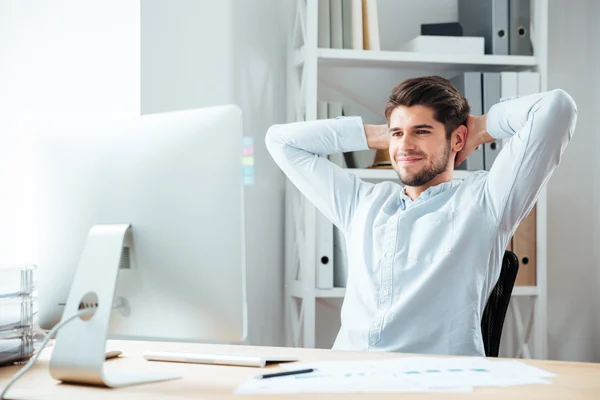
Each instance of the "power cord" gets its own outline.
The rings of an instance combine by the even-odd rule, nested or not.
[[[94,309],[83,309],[70,317],[62,321],[58,324],[52,329],[51,329],[42,342],[40,348],[36,354],[28,361],[26,365],[19,370],[11,379],[0,393],[0,400],[4,400],[7,392],[10,387],[19,379],[34,365],[42,351],[51,339],[55,336],[59,329],[74,319],[75,319],[95,311]]]

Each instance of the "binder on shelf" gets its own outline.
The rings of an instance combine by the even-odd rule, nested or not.
[[[363,23],[362,0],[341,0],[342,41],[342,48],[348,49],[363,50]],[[332,19],[337,18],[332,10],[331,15]]]
[[[318,48],[331,48],[330,33],[330,4],[329,0],[318,0]]]
[[[500,72],[500,94],[501,98],[515,97],[518,96],[518,87],[517,72]]]
[[[458,75],[452,79],[452,83],[467,100],[471,108],[471,114],[476,115],[483,115],[482,94],[482,89],[481,72],[467,72]],[[472,171],[484,169],[484,147],[483,145],[476,148],[476,149],[456,170],[467,170]]]
[[[500,73],[495,73],[485,72],[483,75],[482,84],[483,92],[483,109],[484,113],[487,113],[493,105],[497,103],[501,97],[501,77]],[[495,141],[491,143],[487,143],[484,147],[484,162],[485,170],[490,170],[495,160],[501,149],[502,145],[502,141]]]
[[[328,103],[325,101],[318,101],[317,106],[317,119],[327,119],[328,117]]]
[[[328,118],[335,118],[343,115],[343,103],[339,102],[328,102]]]
[[[353,49],[352,26],[352,0],[342,0],[342,21],[343,43],[343,49]]]
[[[540,77],[539,72],[518,72],[517,76],[518,96],[524,96],[541,92],[540,91]]]
[[[351,5],[352,13],[351,20],[352,42],[352,48],[356,50],[362,50],[364,45],[363,32],[363,21],[362,0],[351,0]]]
[[[372,50],[379,51],[380,49],[379,27],[377,5],[377,0],[362,0],[363,22],[363,41],[365,50]]]
[[[316,258],[315,262],[316,268],[316,289],[333,289],[334,273],[334,238],[332,234],[332,223],[317,209],[316,216]]]
[[[345,238],[341,230],[334,225],[333,228],[334,252],[334,269],[333,273],[334,281],[333,280],[334,287],[346,287],[347,285],[348,272],[347,257],[347,252]]]
[[[344,48],[344,42],[342,6],[342,0],[329,0],[330,8],[330,33],[331,37],[330,42],[331,46],[329,47],[336,49],[340,49]]]
[[[459,22],[462,27],[464,36],[473,36],[484,37],[485,41],[485,54],[509,55],[509,7],[508,0],[458,0],[458,8]]]
[[[531,5],[530,0],[509,0],[509,54],[514,55],[533,55],[533,51],[530,34],[530,25]]]
[[[521,221],[514,234],[512,240],[512,245],[513,251],[519,260],[519,269],[515,284],[518,286],[536,286],[536,266],[537,262],[536,257],[536,214],[537,208],[535,205],[530,213]]]

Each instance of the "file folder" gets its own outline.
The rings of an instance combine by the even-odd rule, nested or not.
[[[330,40],[331,48],[338,49],[344,48],[343,29],[342,1],[343,0],[329,0],[330,4]]]
[[[377,3],[377,0],[362,0],[363,24],[363,35],[364,49],[378,51],[380,50],[380,42],[379,27]]]
[[[452,79],[452,83],[467,100],[471,108],[471,114],[476,115],[483,115],[482,94],[482,89],[481,72],[467,72],[458,75]],[[484,145],[480,145],[456,170],[467,170],[472,171],[484,169]]]
[[[521,221],[514,234],[512,240],[512,245],[513,251],[519,260],[519,269],[515,284],[518,286],[536,286],[536,238],[536,213],[537,209],[535,205],[530,213]]]
[[[330,18],[330,4],[329,0],[318,0],[318,48],[331,48]]]
[[[517,72],[500,72],[500,92],[501,98],[509,98],[518,96],[518,79]]]
[[[463,36],[473,36],[484,37],[485,41],[485,54],[509,55],[509,7],[508,0],[458,0],[459,22],[463,29]]]
[[[319,211],[317,209],[316,216],[316,258],[315,262],[316,268],[316,289],[332,289],[333,285],[334,275],[333,271],[334,265],[334,237],[332,229],[334,225]]]
[[[509,0],[509,54],[514,55],[533,55],[533,52],[530,35],[530,23],[531,5],[530,0]]]
[[[518,88],[518,96],[524,96],[532,94],[539,93],[540,89],[540,76],[538,72],[517,72]]]
[[[501,77],[500,73],[487,73],[483,73],[483,105],[484,113],[488,113],[491,107],[499,101],[501,96]],[[502,147],[502,141],[495,141],[491,143],[487,143],[484,148],[484,164],[486,170],[490,170]]]
[[[348,274],[347,251],[346,246],[345,237],[343,233],[340,229],[333,225],[334,235],[334,287],[346,287],[347,283]]]
[[[352,0],[342,0],[342,20],[343,42],[343,49],[353,49],[353,42],[352,19]]]

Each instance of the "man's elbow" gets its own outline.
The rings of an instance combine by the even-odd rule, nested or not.
[[[577,106],[573,98],[565,91],[561,89],[554,89],[548,92],[547,101],[548,108],[552,116],[556,119],[556,123],[564,128],[569,134],[569,138],[573,133],[577,117]]]
[[[563,109],[569,112],[577,113],[577,106],[574,100],[565,90],[561,89],[554,89],[548,92],[549,101],[552,103],[553,108],[558,108]]]
[[[265,138],[265,145],[271,154],[277,146],[281,146],[283,142],[280,131],[281,131],[281,125],[277,124],[273,124],[275,125],[270,126],[266,133]]]

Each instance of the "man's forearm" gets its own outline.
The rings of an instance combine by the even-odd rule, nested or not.
[[[494,142],[496,139],[492,136],[490,134],[487,129],[487,114],[480,116],[471,116],[468,125],[468,136],[474,136],[475,140],[475,145],[477,146],[488,143]]]
[[[509,100],[494,105],[487,115],[487,130],[494,138],[498,139],[509,138],[516,134],[526,125],[528,121],[534,114],[541,115],[541,118],[548,118],[556,122],[551,125],[556,126],[551,132],[540,132],[542,136],[550,135],[556,132],[556,135],[564,134],[567,128],[561,123],[564,118],[560,111],[564,110],[568,113],[572,113],[576,114],[576,105],[567,93],[558,89],[546,92],[538,93]]]
[[[361,181],[354,175],[330,162],[324,155],[368,149],[364,126],[360,117],[344,117],[346,118],[298,122],[271,126],[266,134],[265,143],[268,150],[277,164],[290,180],[326,217],[343,231],[348,227],[353,216],[358,199],[369,184]]]
[[[389,137],[390,137],[387,124],[379,125],[371,125],[365,124],[364,128],[368,146],[371,149],[381,150],[385,150],[389,148]]]

